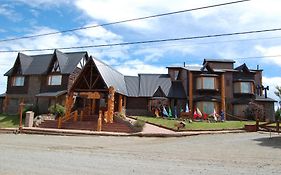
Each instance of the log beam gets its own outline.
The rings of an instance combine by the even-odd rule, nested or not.
[[[224,120],[226,120],[226,110],[225,112],[226,108],[225,105],[226,107],[225,100],[225,77],[223,73],[221,76],[221,110],[225,113]]]
[[[193,115],[193,111],[194,113],[193,108],[193,76],[192,72],[188,71],[190,72],[187,74],[189,74],[188,79],[189,77],[189,105],[190,115]]]

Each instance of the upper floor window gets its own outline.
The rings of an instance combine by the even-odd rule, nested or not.
[[[216,81],[215,77],[199,77],[198,79],[197,77],[196,84],[197,89],[216,89],[215,84],[215,79]]]
[[[234,85],[234,93],[244,93],[249,94],[253,93],[252,84],[252,82],[235,82]]]
[[[62,77],[62,75],[49,75],[48,78],[48,85],[61,85]]]
[[[12,86],[24,86],[24,78],[26,77],[22,76],[15,76],[14,78],[13,76],[12,82]]]

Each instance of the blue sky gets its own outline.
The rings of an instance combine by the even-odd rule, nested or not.
[[[0,42],[0,50],[12,50],[29,49],[52,48],[125,42],[194,36],[276,28],[281,28],[281,14],[280,9],[281,1],[271,0],[252,0],[252,1],[220,7],[201,10],[168,16],[90,29],[36,38],[4,42]],[[90,54],[108,63],[124,74],[129,75],[137,75],[137,73],[167,73],[166,65],[181,65],[185,62],[194,65],[202,64],[203,58],[217,58],[234,59],[237,66],[245,62],[251,69],[255,69],[257,64],[264,70],[263,75],[264,85],[270,85],[270,97],[277,99],[273,93],[275,85],[281,85],[281,57],[264,57],[262,56],[281,55],[281,32],[269,32],[267,33],[185,41],[141,45],[86,49]],[[188,9],[231,1],[229,0],[219,0],[215,1],[209,0],[135,0],[56,0],[0,0],[0,40],[10,38],[51,32],[84,26],[99,24],[156,14]],[[0,93],[6,91],[6,77],[2,76],[13,64],[17,53],[0,53],[0,68]],[[39,54],[42,52],[24,52],[28,54]],[[71,52],[80,50],[67,50]],[[248,58],[250,57],[262,57],[260,58]]]

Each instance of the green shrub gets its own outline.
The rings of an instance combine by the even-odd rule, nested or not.
[[[53,114],[57,117],[61,117],[64,116],[65,112],[65,110],[64,106],[57,104],[55,105],[53,105],[48,108],[48,111]]]
[[[135,131],[140,132],[143,130],[145,123],[145,121],[137,119],[133,124],[133,127]]]
[[[253,102],[250,102],[244,112],[244,113],[247,117],[247,119],[252,120],[256,120],[257,118],[260,119],[262,118],[263,114],[264,113],[263,108],[262,106],[257,104]]]
[[[124,113],[116,112],[115,112],[113,116],[113,117],[115,121],[126,120],[126,117]]]

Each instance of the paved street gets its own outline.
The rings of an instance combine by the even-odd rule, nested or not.
[[[239,134],[227,134],[205,135],[177,138],[152,138],[130,137],[113,137],[91,136],[80,137],[74,136],[53,136],[31,135],[16,135],[0,134],[0,174],[7,174],[11,175],[16,174],[65,174],[69,175],[74,174],[176,174],[281,174],[281,136],[274,135],[272,139],[269,138],[269,134],[255,133],[241,133]]]

